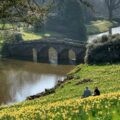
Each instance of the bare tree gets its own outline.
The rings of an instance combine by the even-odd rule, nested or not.
[[[113,12],[120,7],[120,0],[105,0],[105,3],[107,7],[109,16],[109,21],[112,22],[113,18]],[[110,26],[109,31],[110,36],[112,33],[112,28]]]

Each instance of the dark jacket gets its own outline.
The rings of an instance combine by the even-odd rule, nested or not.
[[[100,94],[100,93],[99,89],[95,89],[94,92],[94,96],[99,96]]]

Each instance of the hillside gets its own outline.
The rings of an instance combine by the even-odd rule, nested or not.
[[[101,33],[106,32],[108,31],[110,27],[114,27],[113,28],[118,26],[118,23],[116,21],[110,22],[106,20],[95,20],[97,21],[92,21],[87,25],[86,26],[88,35],[97,34]]]
[[[0,108],[0,119],[3,120],[14,119],[19,120],[19,119],[28,120],[41,120],[39,119],[46,120],[52,119],[57,120],[72,120],[88,120],[86,119],[93,120],[120,120],[120,68],[120,64],[115,64],[117,65],[98,65],[100,66],[95,65],[91,66],[85,65],[81,65],[77,66],[74,70],[69,73],[68,76],[72,76],[73,78],[60,86],[60,87],[56,89],[56,93],[48,96],[29,101],[27,101],[10,106],[4,106]],[[97,86],[98,86],[101,92],[101,96],[97,97],[91,97],[84,99],[79,98],[82,94],[86,86],[89,86],[92,91],[96,85]],[[90,82],[84,83],[86,82],[79,82],[84,80],[89,78]]]

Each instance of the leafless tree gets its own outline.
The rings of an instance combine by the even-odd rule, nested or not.
[[[109,21],[112,22],[113,18],[113,12],[120,7],[120,0],[105,0],[105,3],[107,7],[109,16]],[[112,33],[112,28],[110,27],[109,32],[110,36]]]

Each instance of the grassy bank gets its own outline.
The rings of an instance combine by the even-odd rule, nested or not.
[[[37,33],[29,32],[21,31],[22,37],[24,41],[28,41],[32,40],[43,39],[51,37],[57,37],[58,38],[63,37],[63,35],[58,33],[52,32],[41,33]]]
[[[118,26],[118,23],[114,21],[112,23],[106,20],[99,20],[95,21],[91,21],[89,25],[85,26],[87,27],[87,32],[90,36],[90,34],[95,34],[102,33],[108,31],[110,27],[114,27]]]
[[[1,31],[0,37],[0,42],[1,40],[1,36],[4,34],[2,33],[6,31],[6,30],[11,31],[15,32],[13,31],[18,32],[16,31],[20,32],[24,41],[36,40],[46,38],[48,38],[52,36],[53,37],[60,37],[64,36],[59,33],[53,32],[38,33],[35,33],[31,31],[28,31],[24,30],[24,27],[17,28],[17,26],[13,24],[14,25],[10,24],[0,24],[0,33]]]
[[[120,114],[120,64],[116,64],[118,65],[106,65],[96,66],[80,65],[78,66],[72,71],[67,75],[75,77],[71,80],[62,85],[58,88],[56,89],[56,93],[52,94],[48,96],[29,101],[24,101],[26,102],[16,104],[12,106],[5,106],[0,108],[0,119],[6,120],[7,119],[17,120],[21,119],[26,120],[41,120],[39,119],[46,120],[52,119],[57,120],[69,120],[67,119],[77,120],[119,120]],[[101,91],[101,96],[99,97],[90,97],[86,99],[80,99],[81,94],[82,95],[83,91],[86,86],[88,86],[93,90],[95,86],[99,87]],[[79,85],[80,81],[84,80],[85,79],[91,79],[91,82],[80,84]]]

